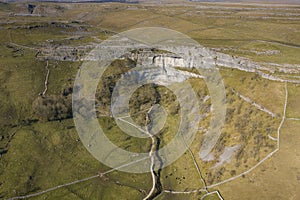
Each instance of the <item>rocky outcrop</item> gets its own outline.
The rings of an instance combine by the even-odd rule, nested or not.
[[[251,53],[259,56],[262,55],[277,55],[281,53],[281,51],[279,50],[262,50],[260,51],[255,49],[247,50],[243,49],[229,48],[212,48],[212,50],[219,52],[225,52],[223,51],[242,53]]]
[[[184,59],[180,57],[172,56],[168,56],[161,55],[157,56],[154,56],[152,59],[153,64],[158,66],[167,67],[180,67],[184,65],[185,63],[184,64]]]
[[[122,55],[110,47],[100,47],[103,48],[108,48],[109,50],[105,55],[99,54],[96,49],[91,55],[86,56],[91,50],[95,48],[95,44],[88,45],[75,47],[67,46],[61,46],[43,49],[37,57],[42,59],[66,61],[102,60],[108,57],[117,59],[118,58],[128,58],[136,62],[137,66],[145,67],[156,66],[163,68],[169,67],[193,68],[197,65],[203,68],[210,68],[214,66],[228,68],[232,68],[248,72],[256,73],[263,78],[274,81],[297,83],[300,83],[299,76],[294,76],[293,78],[286,76],[281,76],[275,75],[275,72],[279,72],[289,74],[293,73],[294,74],[300,73],[300,69],[299,65],[287,65],[289,64],[282,65],[271,63],[257,63],[245,58],[233,56],[218,52],[202,47],[196,48],[192,50],[184,47],[180,47],[175,51],[182,52],[184,56],[190,53],[198,56],[186,56],[188,59],[174,53],[171,53],[167,51],[159,51],[152,49],[147,49],[139,50],[129,53],[123,48],[124,54]]]
[[[90,45],[74,46],[53,46],[46,48],[42,49],[37,55],[36,57],[39,59],[44,60],[49,60],[68,61],[80,61],[84,60],[84,57],[96,46],[93,44],[88,44]]]
[[[233,56],[222,53],[217,52],[206,48],[199,48],[194,50],[194,54],[199,56],[197,57],[192,57],[186,61],[183,57],[168,52],[166,53],[160,53],[148,50],[144,51],[139,51],[134,54],[129,55],[131,58],[137,60],[138,65],[143,66],[155,65],[163,68],[168,67],[174,67],[191,68],[195,67],[196,62],[204,68],[208,68],[212,66],[223,67],[228,68],[232,68],[248,72],[256,73],[263,78],[274,81],[287,82],[296,83],[300,83],[300,77],[296,76],[292,78],[287,76],[276,76],[274,72],[282,72],[288,74],[295,73],[300,73],[300,65],[292,65],[286,64],[282,65],[271,63],[257,63],[245,58]],[[184,49],[182,46],[179,52],[184,52],[184,54],[188,55],[189,49]],[[203,56],[208,54],[210,56]]]

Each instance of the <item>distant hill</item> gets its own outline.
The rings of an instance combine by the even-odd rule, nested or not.
[[[8,2],[6,3],[13,2],[18,2],[22,3],[31,2],[53,2],[70,3],[82,3],[97,2],[101,3],[106,2],[112,2],[129,3],[137,3],[140,1],[136,0],[0,0],[0,2]]]
[[[55,2],[74,3],[82,3],[97,2],[101,3],[106,2],[111,2],[130,3],[138,3],[149,2],[153,3],[154,2],[163,3],[167,3],[169,4],[174,2],[178,3],[179,2],[189,2],[187,1],[194,2],[219,2],[238,3],[272,3],[291,4],[300,4],[300,0],[175,0],[177,1],[169,0],[0,0],[0,2],[18,2],[22,3],[31,2]]]
[[[274,3],[291,4],[300,4],[300,0],[191,0],[189,1],[196,2],[221,2],[238,3]]]

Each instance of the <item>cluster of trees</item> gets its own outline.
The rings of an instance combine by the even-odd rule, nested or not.
[[[129,103],[130,111],[132,117],[136,122],[137,124],[145,126],[146,122],[147,114],[147,110],[151,108],[152,105],[157,104],[162,104],[170,114],[174,115],[178,113],[180,108],[176,100],[176,96],[172,92],[166,88],[158,86],[154,84],[148,84],[142,86],[135,91],[132,96]],[[123,74],[127,72],[136,66],[135,60],[127,59],[123,59],[121,60],[115,60],[107,69],[102,76],[97,88],[96,97],[96,104],[97,110],[99,115],[109,115],[110,113],[111,99],[113,91],[117,83]]]
[[[166,110],[168,114],[173,115],[175,115],[179,113],[180,107],[179,103],[175,100],[177,99],[175,95],[168,89],[164,87],[156,85],[157,84],[146,84],[148,85],[144,85],[136,90],[132,96],[130,102],[130,107],[132,116],[136,121],[139,125],[145,125],[146,123],[147,114],[147,110],[151,108],[154,104],[159,104],[163,106]]]
[[[46,97],[40,96],[33,102],[33,110],[35,117],[39,119],[39,120],[46,121],[60,120],[72,117],[72,103],[71,96],[55,95],[51,95]]]
[[[112,93],[117,81],[122,77],[120,76],[130,70],[130,68],[135,67],[136,64],[132,60],[128,59],[124,59],[126,60],[115,60],[107,69],[102,76],[102,77],[98,85],[97,91],[95,97],[96,95],[96,102],[98,109],[99,114],[106,114],[106,115],[110,113],[110,106]]]
[[[217,182],[221,181],[224,174],[226,170],[224,167],[221,167],[221,168],[213,172],[209,172],[207,175],[207,183],[210,185],[216,182]]]
[[[131,98],[129,107],[130,106],[132,117],[136,122],[138,124],[142,126],[146,125],[147,114],[147,110],[151,108],[151,106],[159,102],[160,100],[160,96],[156,89],[154,88],[157,87],[153,84],[147,84],[149,85],[144,85],[134,92]]]

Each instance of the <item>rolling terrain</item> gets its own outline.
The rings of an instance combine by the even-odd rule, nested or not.
[[[152,2],[142,2],[138,4],[116,3],[59,3],[55,2],[9,3],[0,2],[0,138],[0,199],[162,199],[300,199],[300,179],[299,147],[300,115],[299,111],[300,79],[300,7],[291,0],[289,5],[279,4],[240,3],[182,2],[157,4]],[[183,155],[169,166],[146,173],[131,174],[107,167],[92,156],[81,142],[73,120],[72,105],[73,86],[78,72],[84,62],[89,61],[87,55],[99,44],[112,36],[127,30],[144,27],[157,27],[168,28],[185,34],[199,43],[213,55],[213,63],[222,77],[226,99],[226,111],[225,122],[216,145],[207,158],[202,159],[199,152],[208,131],[213,109],[211,98],[212,94],[198,70],[183,64],[181,57],[159,49],[137,49],[119,59],[114,60],[106,70],[98,84],[94,100],[97,110],[97,118],[107,137],[115,144],[125,150],[136,153],[143,152],[159,159],[159,155],[153,154],[155,148],[159,149],[167,145],[176,134],[180,120],[181,110],[176,97],[171,90],[158,84],[145,84],[134,92],[129,102],[131,118],[140,126],[148,126],[151,122],[151,110],[158,104],[162,105],[168,114],[164,127],[155,137],[145,138],[136,138],[126,134],[118,127],[117,120],[112,117],[111,104],[112,90],[123,75],[139,68],[146,68],[141,63],[147,58],[159,69],[164,69],[166,63],[180,84],[190,84],[198,98],[200,122],[197,126],[196,137]]]

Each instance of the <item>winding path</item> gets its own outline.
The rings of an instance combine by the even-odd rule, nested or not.
[[[151,149],[149,153],[149,157],[151,157],[151,162],[150,169],[152,180],[152,187],[148,194],[143,200],[148,200],[153,194],[155,190],[156,182],[156,177],[154,171],[155,170],[154,167],[155,164],[154,161],[155,154],[154,154],[156,147],[156,141],[154,136],[150,133],[148,127],[146,133],[151,138],[152,142]],[[151,111],[153,107],[154,106],[152,106],[147,113],[147,122],[149,119],[149,114]]]
[[[45,68],[47,72],[45,79],[44,85],[45,89],[44,90],[41,94],[41,96],[43,96],[44,97],[48,89],[48,82],[50,71],[49,67],[49,63],[48,60],[47,60]]]

